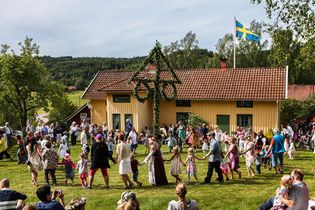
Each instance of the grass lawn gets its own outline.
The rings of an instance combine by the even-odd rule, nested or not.
[[[81,97],[84,91],[72,91],[74,92],[66,93],[66,95],[73,104],[79,108],[80,107],[89,101],[90,100],[84,99],[79,98]],[[38,114],[44,114],[47,112],[42,108],[38,110]],[[49,108],[51,108],[50,105]]]
[[[202,184],[198,186],[192,184],[188,186],[188,192],[187,197],[197,200],[202,210],[207,209],[211,209],[215,210],[219,209],[226,210],[251,210],[255,209],[265,200],[275,194],[275,190],[279,185],[279,181],[282,175],[273,175],[273,171],[262,168],[262,175],[248,178],[246,172],[244,158],[241,158],[241,168],[243,179],[237,179],[220,184],[213,183],[209,185]],[[112,168],[109,170],[110,182],[110,189],[104,189],[104,183],[100,171],[95,174],[94,189],[90,190],[85,190],[81,188],[79,179],[76,175],[75,186],[64,186],[63,171],[63,167],[58,167],[57,172],[58,186],[52,189],[62,189],[65,193],[66,204],[74,197],[82,196],[87,198],[87,209],[102,210],[114,210],[122,192],[124,191],[122,182],[118,172],[118,165],[111,164]],[[158,210],[167,209],[167,205],[170,200],[176,199],[174,178],[169,175],[170,164],[168,161],[165,165],[170,183],[168,186],[161,186],[157,187],[149,185],[148,181],[147,166],[139,166],[140,175],[139,180],[145,184],[142,187],[133,189],[136,193],[141,205],[141,210]],[[10,179],[12,189],[25,193],[28,196],[27,203],[36,203],[38,200],[35,194],[36,188],[31,182],[31,176],[27,169],[26,165],[18,165],[14,162],[10,162],[3,159],[0,163],[0,179],[6,177]],[[315,179],[310,170],[315,166],[315,154],[305,151],[298,151],[294,160],[288,160],[288,157],[285,158],[285,173],[289,173],[295,168],[299,168],[305,171],[305,181],[309,187],[311,197],[315,197]],[[207,168],[207,161],[197,161],[198,173],[198,178],[202,181],[206,174]],[[80,147],[76,146],[71,149],[73,161],[77,162],[79,158]],[[137,159],[141,162],[144,158],[144,145],[138,147],[138,154]],[[39,175],[39,184],[44,184],[44,175],[42,171]],[[167,159],[171,156],[167,153],[167,147],[163,145],[163,150]],[[186,158],[187,147],[185,149],[182,158]],[[197,152],[198,157],[203,157],[202,152]],[[16,148],[14,147],[9,153],[14,154]],[[181,177],[184,181],[186,178],[184,172]],[[213,178],[215,180],[215,172]]]
[[[79,107],[83,105],[87,102],[89,101],[86,99],[82,99],[80,98],[82,95],[84,91],[74,91],[72,92],[66,93],[66,94],[71,102],[76,106]]]

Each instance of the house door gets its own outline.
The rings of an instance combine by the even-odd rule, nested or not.
[[[216,123],[222,131],[223,132],[227,132],[229,133],[230,132],[229,128],[230,130],[230,125],[229,120],[230,122],[230,116],[228,115],[217,115],[217,123]]]

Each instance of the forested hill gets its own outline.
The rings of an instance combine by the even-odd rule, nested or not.
[[[138,65],[142,63],[145,57],[124,58],[112,58],[90,57],[73,57],[69,56],[63,57],[56,57],[44,56],[40,58],[44,64],[48,69],[53,80],[62,82],[65,86],[69,86],[74,85],[79,89],[84,90],[88,85],[91,80],[99,70],[124,69],[137,69]]]

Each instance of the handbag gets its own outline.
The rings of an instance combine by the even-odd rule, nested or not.
[[[228,168],[225,162],[225,160],[222,160],[220,164],[220,168],[223,174],[226,175],[228,174]]]

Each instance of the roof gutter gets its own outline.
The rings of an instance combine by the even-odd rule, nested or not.
[[[288,64],[285,68],[285,73],[286,75],[285,79],[286,77],[285,86],[285,99],[288,99],[288,69],[289,71],[288,67],[289,69]]]

